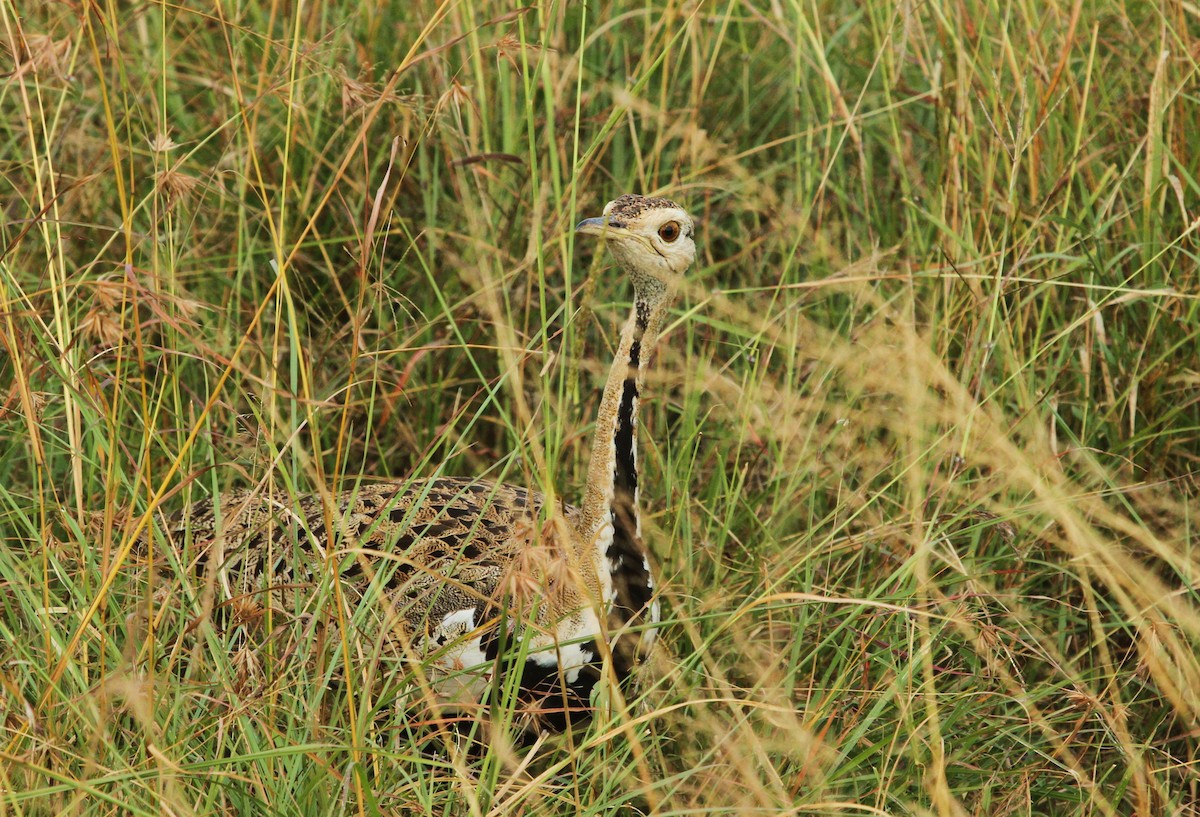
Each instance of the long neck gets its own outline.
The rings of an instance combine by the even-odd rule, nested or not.
[[[647,299],[638,294],[633,312],[624,326],[600,404],[582,509],[581,542],[585,558],[596,558],[596,546],[604,539],[608,524],[635,537],[640,533],[637,496],[638,483],[637,438],[639,399],[644,383],[644,367],[657,340],[665,311],[665,299]]]

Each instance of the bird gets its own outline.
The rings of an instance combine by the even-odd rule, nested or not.
[[[381,628],[386,647],[405,660],[419,659],[437,696],[448,704],[483,701],[506,681],[537,726],[561,730],[591,713],[592,692],[603,677],[606,660],[617,683],[625,684],[655,643],[661,619],[653,570],[643,538],[639,505],[638,424],[647,363],[683,277],[695,260],[694,221],[681,206],[665,198],[625,194],[606,204],[601,215],[578,222],[576,235],[601,238],[633,287],[633,308],[622,330],[600,400],[582,499],[576,506],[556,500],[552,509],[539,491],[479,478],[438,477],[360,483],[336,494],[287,494],[242,488],[196,502],[172,516],[164,531],[170,543],[192,542],[193,572],[211,576],[225,598],[301,616],[315,588],[332,570],[348,603],[373,606],[366,620]]]

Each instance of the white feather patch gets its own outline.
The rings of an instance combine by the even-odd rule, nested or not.
[[[437,663],[446,669],[453,671],[461,671],[485,665],[489,662],[482,648],[482,634],[469,638],[464,637],[476,629],[475,609],[463,609],[446,614],[427,642],[427,647],[435,648],[439,645],[448,645],[446,652],[437,659]]]
[[[573,684],[578,680],[581,670],[597,659],[595,653],[586,646],[588,642],[598,640],[602,634],[599,621],[591,608],[583,608],[574,615],[566,618],[559,625],[555,636],[541,635],[531,641],[528,658],[542,668],[558,667],[566,683]]]
[[[607,552],[613,541],[615,534],[611,511],[605,515],[603,523],[597,532],[595,544],[601,595],[601,600],[606,609],[611,605],[614,595],[611,570],[608,566]]]
[[[595,660],[595,654],[584,646],[588,641],[599,639],[602,633],[599,621],[592,609],[588,607],[581,610],[578,619],[571,617],[560,627],[558,652],[564,680],[570,685],[576,682],[583,667]]]
[[[478,701],[490,685],[492,678],[490,663],[482,647],[482,634],[468,636],[476,629],[475,609],[462,609],[446,615],[422,645],[426,651],[433,652],[445,648],[433,662],[446,675],[435,680],[435,685],[440,695],[448,702],[462,703]]]
[[[657,626],[661,619],[660,604],[658,598],[653,598],[650,604],[649,613],[649,620],[651,624],[656,626],[647,627],[642,634],[642,641],[646,650],[650,649],[653,645],[657,637]]]

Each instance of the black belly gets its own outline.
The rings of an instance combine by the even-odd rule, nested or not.
[[[594,711],[591,702],[592,692],[601,677],[601,652],[594,639],[581,643],[580,648],[595,656],[595,660],[578,668],[578,676],[569,683],[557,663],[548,666],[538,663],[527,656],[522,660],[519,656],[520,650],[500,627],[484,637],[481,647],[489,661],[498,662],[500,672],[495,675],[489,694],[493,703],[501,703],[511,683],[513,672],[520,672],[516,703],[519,710],[529,715],[535,728],[559,731],[586,723]]]

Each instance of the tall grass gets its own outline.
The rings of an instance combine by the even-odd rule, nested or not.
[[[1014,0],[607,4],[392,3],[34,4],[0,0],[0,202],[0,814],[531,814],[1194,815],[1200,813],[1200,540],[1196,535],[1200,426],[1197,9],[1189,2]],[[249,647],[230,631],[195,625],[214,598],[159,535],[164,513],[234,486],[293,492],[334,489],[354,479],[478,473],[577,498],[600,382],[629,291],[591,247],[577,253],[570,225],[624,191],[670,194],[699,217],[701,254],[657,354],[644,428],[648,538],[662,578],[667,634],[629,701],[575,734],[510,743],[499,729],[480,750],[419,721],[420,679],[382,672],[348,637],[359,624],[329,583],[315,590],[309,619]],[[166,550],[166,576],[151,575],[132,543],[145,532]]]

